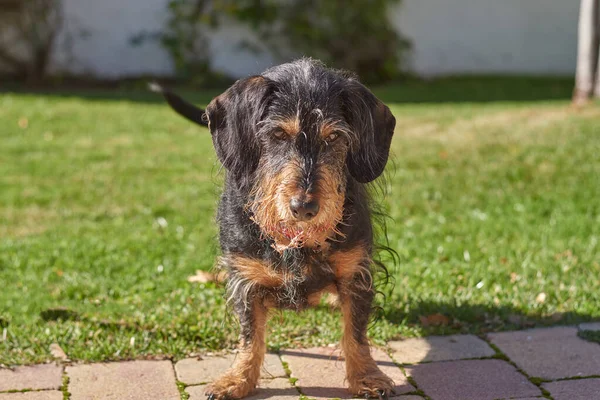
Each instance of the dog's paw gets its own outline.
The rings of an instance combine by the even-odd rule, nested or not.
[[[255,388],[255,384],[253,384],[244,378],[233,374],[228,374],[223,376],[208,386],[205,392],[208,400],[231,400],[240,399],[246,396]]]
[[[349,390],[355,395],[366,398],[383,399],[388,399],[389,395],[393,393],[394,382],[377,368],[374,370],[361,376],[354,376],[348,377],[349,386]]]

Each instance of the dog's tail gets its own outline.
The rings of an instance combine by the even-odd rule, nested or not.
[[[202,126],[208,126],[208,120],[205,111],[188,102],[168,89],[155,82],[152,82],[147,85],[151,91],[162,94],[163,96],[174,111],[191,121]]]

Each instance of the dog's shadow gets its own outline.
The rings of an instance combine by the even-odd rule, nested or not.
[[[560,325],[574,325],[585,322],[600,320],[600,314],[581,313],[577,311],[555,312],[525,312],[521,309],[506,305],[470,304],[455,304],[431,301],[409,301],[410,307],[398,306],[389,301],[383,304],[382,309],[379,314],[379,319],[394,325],[399,324],[406,325],[423,335],[440,334],[469,333],[479,335],[494,332],[516,330],[539,327],[546,327]]]
[[[473,334],[485,339],[487,333],[505,331],[566,325],[574,326],[581,323],[600,319],[599,315],[569,311],[562,313],[528,313],[514,307],[479,304],[464,304],[460,305],[429,301],[413,302],[411,307],[397,306],[389,303],[385,305],[380,316],[384,323],[405,325],[410,329],[424,335]],[[310,374],[311,378],[307,380],[307,376],[301,372],[305,377],[299,381],[297,385],[302,393],[308,397],[349,399],[353,397],[348,393],[346,383],[338,372],[335,381],[328,381],[326,377],[331,369],[344,371],[344,360],[332,349],[311,350],[293,349],[280,351],[285,362],[287,357],[295,359],[295,368],[302,366],[319,369],[320,375]],[[299,392],[295,393],[282,389],[260,388],[250,399],[266,399],[281,396],[298,396]],[[414,361],[404,365],[401,360],[380,361],[378,365],[388,376],[393,368],[399,370],[398,365],[409,369]],[[409,394],[415,391],[413,387],[398,385],[398,395]],[[430,349],[419,355],[423,362],[427,362],[429,354],[436,347],[432,345]],[[392,340],[403,340],[400,335]],[[334,360],[334,363],[323,363],[327,360]],[[433,315],[439,316],[435,318],[427,318]],[[291,376],[298,377],[298,373]]]
[[[298,392],[294,387],[286,388],[269,388],[261,387],[256,390],[255,393],[250,396],[245,398],[245,400],[252,400],[275,399],[296,399],[300,396]]]

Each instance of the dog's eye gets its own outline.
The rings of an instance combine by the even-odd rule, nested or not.
[[[281,140],[285,139],[287,135],[286,134],[284,131],[280,130],[277,130],[273,132],[273,135],[276,139]]]
[[[330,134],[325,138],[325,140],[327,143],[331,143],[338,139],[340,135],[336,132],[334,132]]]

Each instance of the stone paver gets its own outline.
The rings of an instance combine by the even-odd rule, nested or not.
[[[550,393],[554,400],[600,400],[600,378],[596,378],[592,379],[570,380],[546,383],[541,386]]]
[[[407,373],[414,378],[416,383],[421,390],[433,400],[490,400],[515,397],[537,396],[541,395],[540,389],[528,381],[526,377],[518,372],[515,368],[505,361],[493,359],[494,360],[467,360],[432,363],[417,365],[407,368]]]
[[[96,399],[109,400],[146,400],[150,399],[173,400],[180,400],[180,395],[176,385],[175,375],[170,361],[130,361],[128,362],[87,364],[68,367],[66,371],[70,379],[68,388],[71,395],[71,400],[92,400]]]
[[[269,353],[265,355],[265,359],[263,367],[262,376],[264,378],[270,378],[283,377],[287,378],[287,374],[284,369],[282,362],[278,354],[271,354]]]
[[[497,359],[480,359],[494,356],[495,350],[475,335],[450,335],[389,342],[393,358],[398,362],[406,365],[406,372],[430,400],[495,400],[499,399],[540,400],[543,396],[540,389],[508,362]],[[600,330],[600,321],[577,326],[545,328],[488,334],[488,339],[529,376],[555,381],[543,383],[542,387],[549,392],[554,400],[600,400],[600,345],[577,337],[579,330]],[[66,367],[72,400],[144,400],[149,399],[176,400],[180,398],[175,377],[188,385],[185,389],[191,400],[205,400],[205,385],[213,381],[231,367],[237,355],[230,354],[223,356],[206,356],[202,359],[190,358],[179,361],[174,367],[170,361],[134,361],[75,365]],[[351,399],[345,376],[345,364],[338,348],[322,347],[310,349],[285,350],[280,357],[288,364],[297,387],[291,385],[278,354],[266,354],[259,388],[247,400],[299,400],[299,391],[311,399]],[[62,400],[64,394],[59,390],[62,384],[63,368],[55,363],[6,369],[0,368],[0,400]],[[424,400],[422,396],[406,394],[416,390],[409,382],[402,371],[384,351],[372,347],[372,354],[382,371],[396,382],[394,400]],[[26,392],[9,392],[9,390],[34,390]]]
[[[490,357],[494,355],[495,351],[484,341],[473,335],[452,335],[450,336],[432,336],[424,338],[402,340],[389,342],[389,346],[392,350],[392,356],[397,362],[405,364],[412,364],[421,362],[442,361],[476,358]]]
[[[600,322],[593,322],[589,323],[583,323],[579,325],[579,329],[581,330],[594,331],[600,331]]]
[[[264,379],[260,382],[256,392],[249,396],[244,398],[244,400],[261,400],[265,399],[276,400],[295,400],[299,399],[299,394],[296,388],[291,385],[288,378],[276,378],[272,379]],[[190,400],[205,400],[206,398],[204,392],[207,385],[201,385],[197,386],[190,386],[186,388],[186,392],[190,395]]]
[[[229,354],[224,356],[206,356],[201,359],[193,358],[184,359],[176,363],[175,368],[177,376],[180,381],[190,385],[204,384],[213,381],[231,367],[237,354]],[[288,377],[287,376],[278,355],[269,353],[265,355],[265,361],[263,365],[262,378]]]
[[[514,362],[530,376],[553,380],[563,378],[583,376],[600,375],[600,344],[589,342],[578,337],[576,327],[554,327],[492,334],[488,335],[491,341]]]
[[[277,378],[269,380],[263,380],[257,389],[256,393],[248,397],[243,400],[297,400],[300,398],[297,390],[291,386],[287,378]],[[204,392],[206,385],[199,385],[195,386],[190,386],[186,388],[186,392],[190,395],[189,400],[205,400],[206,398]],[[397,400],[424,400],[423,397],[415,395],[404,395],[394,398]],[[531,400],[529,399],[518,399],[521,400]]]
[[[353,397],[347,389],[347,384],[345,380],[345,370],[344,361],[340,357],[340,350],[332,348],[313,348],[300,350],[288,350],[282,352],[282,359],[287,362],[291,371],[291,376],[299,380],[295,383],[307,397],[318,399],[328,399],[335,398],[348,399]],[[372,354],[382,371],[396,383],[395,391],[397,396],[415,390],[410,384],[402,372],[383,351],[373,348]]]
[[[62,367],[52,364],[41,364],[43,365],[27,366],[18,367],[12,370],[8,369],[0,369],[0,391],[34,389],[34,390],[45,389],[59,389],[62,384]]]
[[[42,391],[18,393],[0,393],[0,400],[63,400],[63,393],[59,391],[53,390],[48,391]]]

